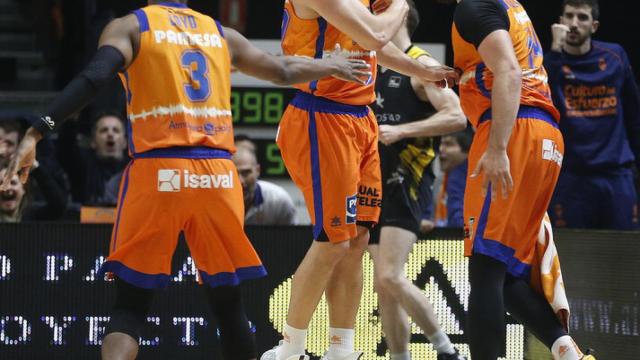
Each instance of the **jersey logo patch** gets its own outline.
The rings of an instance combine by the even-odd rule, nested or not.
[[[357,194],[353,194],[355,195],[349,196],[346,199],[346,214],[345,223],[348,224],[355,224],[356,222],[357,210]]]
[[[402,78],[398,76],[391,76],[388,83],[388,87],[395,88],[400,88],[401,82],[402,82]]]

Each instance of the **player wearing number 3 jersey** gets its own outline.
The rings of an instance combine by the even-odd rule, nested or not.
[[[161,2],[149,1],[150,5],[109,24],[103,32],[97,54],[84,71],[70,83],[42,117],[34,117],[32,125],[20,146],[2,185],[19,170],[26,174],[33,161],[36,142],[71,114],[90,102],[101,87],[118,73],[126,90],[128,122],[129,153],[133,159],[126,169],[121,184],[117,212],[110,245],[110,255],[100,271],[116,276],[117,299],[103,344],[102,355],[104,359],[129,359],[137,357],[139,331],[146,318],[154,288],[166,286],[169,280],[171,260],[180,232],[184,235],[197,268],[200,282],[205,284],[215,320],[220,330],[223,357],[228,360],[256,359],[255,343],[244,312],[237,285],[243,280],[260,277],[266,274],[257,255],[243,231],[243,199],[241,182],[230,158],[234,150],[230,98],[230,74],[232,65],[245,73],[281,84],[299,83],[333,75],[354,81],[371,76],[367,65],[361,60],[350,60],[338,54],[316,60],[291,57],[276,57],[258,50],[236,31],[224,28],[211,18],[191,10],[182,2]]]

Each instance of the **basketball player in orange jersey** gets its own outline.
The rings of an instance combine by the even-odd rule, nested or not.
[[[470,175],[467,181],[464,203],[465,239],[465,255],[470,257],[469,267],[471,288],[469,303],[468,333],[472,360],[496,360],[500,354],[505,335],[505,308],[551,349],[555,360],[593,359],[592,355],[583,355],[545,298],[529,285],[533,256],[542,222],[559,174],[564,150],[563,140],[558,127],[559,113],[553,105],[543,62],[543,53],[532,23],[525,10],[516,0],[460,0],[456,8],[452,33],[455,66],[462,71],[460,86],[461,105],[476,131],[468,156]]]
[[[42,117],[36,117],[22,142],[2,182],[2,189],[18,170],[24,181],[33,162],[36,143],[73,113],[94,99],[96,92],[118,73],[126,90],[127,99],[129,152],[133,159],[123,174],[109,256],[101,270],[116,276],[117,298],[102,347],[102,359],[133,359],[137,356],[139,334],[149,308],[154,288],[166,286],[169,281],[171,260],[179,233],[183,232],[199,272],[199,280],[207,286],[208,297],[220,334],[223,357],[228,360],[249,360],[257,357],[253,336],[249,328],[237,285],[244,280],[263,276],[267,273],[243,231],[243,200],[241,183],[230,157],[234,150],[230,98],[230,66],[251,75],[281,84],[299,83],[334,75],[362,84],[371,74],[365,62],[338,55],[316,60],[300,57],[278,57],[262,52],[236,31],[225,28],[209,17],[189,9],[183,1],[162,2],[150,1],[148,6],[110,23],[102,33],[97,54],[84,71],[69,84]]]
[[[303,192],[312,221],[314,241],[294,275],[287,318],[281,344],[262,355],[262,360],[296,360],[308,358],[305,354],[307,327],[324,292],[329,305],[329,349],[322,359],[329,360],[359,359],[361,353],[354,351],[354,328],[362,291],[362,256],[367,246],[370,227],[378,221],[381,203],[380,162],[377,147],[378,140],[376,119],[367,105],[374,101],[376,55],[383,66],[425,81],[438,82],[455,81],[457,75],[453,69],[444,66],[428,67],[413,59],[393,45],[390,40],[402,25],[407,11],[406,0],[385,1],[386,10],[377,15],[372,14],[369,0],[286,0],[282,28],[282,47],[285,54],[321,58],[337,45],[350,56],[365,60],[374,72],[365,84],[351,84],[337,79],[327,78],[295,85],[300,90],[287,109],[281,121],[277,140],[286,166],[294,182]]]

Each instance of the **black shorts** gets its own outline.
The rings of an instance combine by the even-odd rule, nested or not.
[[[417,192],[417,199],[412,199],[410,195],[410,182],[405,179],[404,181],[391,181],[388,179],[383,179],[383,187],[382,206],[380,218],[378,224],[371,230],[369,244],[379,244],[380,236],[380,229],[384,226],[389,226],[398,227],[409,231],[419,235],[420,223],[427,206],[431,206],[433,197],[432,192],[432,188],[434,177],[429,168],[423,176]]]

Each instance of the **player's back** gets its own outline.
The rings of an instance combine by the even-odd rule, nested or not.
[[[523,71],[522,81],[521,104],[540,108],[546,111],[558,121],[559,115],[553,104],[549,87],[547,81],[547,74],[543,66],[543,51],[530,19],[525,10],[516,0],[492,0],[499,6],[505,9],[509,19],[509,32],[517,59]],[[493,84],[494,76],[484,63],[474,45],[463,38],[458,28],[458,24],[454,21],[452,33],[452,40],[454,48],[454,59],[455,67],[463,71],[460,81],[460,95],[462,108],[472,124],[477,127],[481,117],[491,107],[491,91]]]
[[[372,74],[365,85],[345,81],[330,77],[306,83],[293,85],[297,88],[305,92],[341,103],[353,105],[368,105],[375,100],[374,88],[376,73],[376,57],[375,52],[364,49],[348,36],[329,23],[322,17],[315,19],[301,19],[296,13],[294,6],[290,0],[285,1],[281,35],[283,54],[290,55],[305,56],[315,58],[320,58],[334,50],[335,44],[339,44],[342,50],[348,52],[350,57],[362,59],[371,66]],[[360,0],[369,9],[370,0]]]
[[[179,3],[164,3],[160,5],[153,5],[134,11],[140,26],[140,41],[139,50],[132,64],[120,77],[126,90],[128,121],[129,151],[133,155],[161,148],[196,146],[231,151],[233,146],[232,120],[230,106],[230,56],[221,26],[211,18],[190,9]]]

